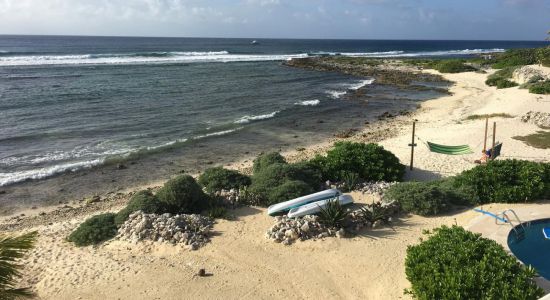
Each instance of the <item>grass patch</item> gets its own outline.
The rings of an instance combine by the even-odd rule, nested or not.
[[[546,95],[550,94],[550,80],[547,80],[545,81],[533,83],[529,85],[529,92],[535,94],[542,94]]]
[[[471,115],[466,118],[466,120],[476,120],[490,118],[511,118],[515,117],[511,115],[506,113],[492,113],[490,114],[477,114]]]
[[[464,61],[460,60],[445,60],[437,63],[433,65],[433,68],[442,73],[458,73],[476,71],[477,69],[469,65],[464,63]]]
[[[492,62],[492,67],[497,69],[534,64],[535,64],[541,59],[537,59],[537,48],[530,48],[526,49],[510,49],[503,53],[496,55]]]
[[[516,68],[517,67],[509,67],[498,71],[488,76],[487,80],[484,82],[489,86],[495,86],[499,89],[517,86],[518,84],[508,79],[512,78],[513,73]]]
[[[549,149],[550,147],[550,131],[539,131],[536,133],[525,136],[515,136],[512,138],[518,140],[522,141],[528,145],[534,147],[534,148],[545,149]]]

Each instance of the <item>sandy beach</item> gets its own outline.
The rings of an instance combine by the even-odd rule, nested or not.
[[[125,188],[104,197],[103,201],[88,203],[79,199],[54,207],[32,209],[0,218],[0,230],[16,233],[37,230],[40,235],[36,246],[26,258],[21,286],[31,286],[40,299],[279,299],[407,299],[403,292],[409,285],[404,273],[404,262],[407,246],[418,242],[423,230],[445,225],[457,224],[469,228],[479,222],[479,215],[469,210],[438,217],[427,218],[413,215],[402,215],[388,227],[365,230],[353,238],[329,238],[299,242],[286,246],[265,239],[265,232],[274,224],[274,219],[268,216],[264,208],[244,207],[229,211],[234,220],[218,220],[214,227],[211,242],[196,251],[189,251],[185,247],[168,244],[145,242],[133,243],[115,240],[93,247],[78,248],[65,241],[65,237],[86,218],[97,213],[118,210],[127,202],[129,190]],[[498,90],[484,84],[488,74],[472,72],[442,75],[454,84],[450,89],[451,95],[423,102],[420,109],[410,115],[398,116],[368,125],[347,140],[377,142],[395,154],[405,166],[409,164],[412,120],[417,119],[416,132],[418,137],[413,171],[407,169],[406,180],[426,180],[450,176],[475,166],[473,161],[481,156],[485,119],[467,120],[468,116],[476,114],[507,113],[512,118],[490,118],[490,133],[494,121],[497,125],[495,140],[503,143],[502,158],[513,158],[540,161],[550,161],[550,149],[538,149],[512,138],[537,132],[540,128],[534,124],[522,122],[521,117],[529,111],[550,112],[550,96],[531,94],[527,90],[516,87]],[[475,151],[474,155],[450,156],[430,153],[422,141],[431,141],[442,144],[469,144]],[[333,138],[300,151],[294,150],[282,153],[291,161],[298,161],[326,151],[337,138]],[[233,163],[228,167],[245,171],[250,169],[251,157]],[[376,196],[354,192],[352,196],[357,203],[371,203]],[[490,206],[495,211],[523,205],[499,205]],[[203,267],[210,276],[199,277],[194,274]],[[550,202],[542,201],[537,205],[550,206]],[[150,187],[160,186],[160,182],[151,182]]]

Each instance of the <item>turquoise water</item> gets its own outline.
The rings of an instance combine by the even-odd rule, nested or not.
[[[546,227],[550,227],[550,219],[542,219],[523,223],[525,227],[525,234],[523,239],[518,237],[514,231],[510,231],[508,238],[508,245],[513,254],[525,265],[530,265],[535,268],[540,275],[550,281],[550,241],[544,237],[542,230]]]

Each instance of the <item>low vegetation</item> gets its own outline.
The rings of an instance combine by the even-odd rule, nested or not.
[[[286,161],[284,157],[278,152],[268,152],[270,153],[260,154],[253,162],[253,172],[255,173],[259,172],[269,166],[278,163],[282,164],[286,164]]]
[[[76,230],[71,233],[67,239],[69,241],[75,243],[76,246],[84,246],[93,245],[113,238],[117,233],[117,227],[115,223],[115,213],[106,213],[91,217],[79,226]]]
[[[28,298],[32,298],[34,296],[29,288],[18,288],[17,284],[21,275],[20,270],[25,266],[19,260],[24,257],[27,252],[33,248],[36,241],[37,235],[36,231],[18,236],[0,235],[0,299],[9,300]]]
[[[333,228],[338,228],[342,227],[342,226],[349,214],[349,213],[340,203],[337,199],[333,199],[328,201],[325,207],[320,207],[319,218],[320,223],[328,227]]]
[[[432,64],[432,68],[442,73],[458,73],[476,71],[477,69],[461,60],[443,60],[436,63]]]
[[[466,118],[466,120],[476,120],[490,118],[511,118],[515,117],[507,113],[492,113],[490,114],[477,114],[471,115]]]
[[[515,67],[509,67],[498,71],[488,76],[486,81],[484,82],[488,85],[491,86],[495,86],[499,89],[513,87],[518,85],[518,84],[510,80],[515,69]]]
[[[251,179],[247,176],[240,173],[238,171],[226,169],[221,167],[216,167],[214,168],[208,168],[199,176],[198,181],[209,193],[212,193],[223,190],[239,189],[251,184]]]
[[[544,198],[550,194],[550,164],[519,160],[496,160],[463,172],[454,178],[453,185],[458,188],[468,190],[470,203],[475,205],[498,202],[502,203],[525,202],[539,200]]]
[[[115,222],[117,226],[121,225],[128,219],[129,215],[136,211],[141,211],[145,213],[163,213],[165,210],[165,208],[155,195],[153,195],[151,191],[147,190],[142,190],[133,195],[125,208],[124,208],[117,213],[115,217]]]
[[[175,214],[186,214],[199,213],[208,207],[208,196],[203,191],[201,187],[191,175],[181,175],[166,182],[162,188],[158,191],[156,195],[158,199],[165,208],[167,212]]]
[[[412,286],[407,292],[418,299],[539,299],[545,292],[537,286],[533,280],[535,273],[533,269],[522,266],[515,258],[507,254],[503,247],[493,240],[482,238],[480,234],[475,234],[457,226],[449,227],[445,226],[435,229],[428,239],[417,245],[408,247],[405,263],[406,275]]]
[[[514,139],[522,141],[528,145],[534,147],[534,148],[545,149],[550,149],[550,131],[539,131],[536,133],[525,136],[515,136],[513,137]]]
[[[533,64],[537,64],[540,60],[537,56],[538,48],[528,48],[526,49],[509,49],[503,53],[495,54],[494,58],[491,61],[493,68],[497,69],[501,69],[520,66]]]
[[[444,213],[450,210],[453,204],[462,204],[467,201],[467,195],[456,190],[450,186],[447,182],[441,181],[435,181],[431,182],[407,182],[394,185],[387,190],[384,195],[384,201],[387,202],[395,201],[400,204],[401,209],[406,212],[412,213],[424,216],[431,216]]]
[[[550,94],[550,80],[544,80],[546,81],[542,81],[530,84],[528,88],[529,88],[529,92],[535,94],[542,94],[546,95]]]
[[[328,151],[326,156],[318,156],[312,160],[312,164],[316,165],[322,170],[323,178],[335,181],[343,180],[349,173],[356,173],[360,179],[367,181],[401,181],[405,173],[405,166],[400,163],[398,158],[392,153],[384,149],[383,147],[373,143],[369,144],[349,142],[336,142],[331,150]]]

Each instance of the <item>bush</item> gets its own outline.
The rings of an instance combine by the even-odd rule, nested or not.
[[[302,182],[308,186],[308,191],[314,191],[319,188],[321,180],[321,173],[314,166],[307,163],[290,164],[282,163],[275,163],[264,168],[254,174],[250,188],[250,192],[255,195],[260,199],[260,205],[268,205],[272,203],[276,197],[273,196],[272,191],[288,181],[298,181]]]
[[[471,194],[471,201],[475,204],[480,204],[496,202],[511,203],[516,202],[531,201],[542,199],[550,194],[550,164],[516,160],[496,160],[463,172],[454,179],[454,186],[460,188],[469,190]]]
[[[269,166],[278,163],[285,164],[286,162],[285,158],[279,153],[277,152],[269,152],[271,153],[267,153],[259,155],[253,162],[253,172],[256,173]]]
[[[463,61],[459,60],[444,60],[435,64],[433,67],[435,69],[442,73],[458,73],[465,72],[476,71],[476,68],[473,67],[464,63]]]
[[[536,51],[536,56],[538,63],[544,66],[549,67],[550,67],[550,46],[548,47],[538,48]]]
[[[185,213],[183,214],[195,213],[199,213],[208,206],[208,196],[203,192],[201,187],[197,183],[194,178],[189,175],[181,175],[166,182],[162,188],[157,192],[157,197],[161,203],[165,206],[166,212],[176,214]]]
[[[495,86],[499,89],[517,86],[518,84],[509,80],[512,76],[513,73],[515,69],[515,67],[510,67],[498,71],[488,76],[487,80],[484,82],[489,86]]]
[[[450,202],[448,198],[448,192],[440,188],[436,182],[407,182],[393,185],[384,193],[384,201],[389,202],[394,201],[398,202],[402,209],[407,212],[425,216],[430,216],[445,212],[450,209]]]
[[[492,67],[498,69],[510,67],[528,65],[537,63],[537,48],[531,48],[529,49],[510,49],[503,53],[496,55]]]
[[[234,189],[238,189],[247,186],[251,184],[251,179],[247,176],[240,173],[234,170],[230,170],[220,167],[216,167],[207,169],[199,176],[198,181],[202,186],[204,186],[209,193],[213,193],[217,191]]]
[[[405,263],[405,270],[407,278],[411,283],[412,287],[408,292],[418,299],[536,299],[544,294],[543,290],[538,287],[532,280],[535,272],[523,266],[513,257],[508,255],[504,249],[496,242],[482,237],[457,226],[449,227],[444,226],[434,230],[434,234],[418,245],[408,247]]]
[[[546,80],[546,81],[534,83],[529,86],[529,91],[530,93],[539,94],[550,94],[550,80]]]
[[[148,190],[142,190],[133,195],[125,208],[118,212],[115,217],[115,222],[117,226],[121,225],[128,219],[129,215],[136,211],[141,211],[145,213],[155,213],[159,214],[164,212],[164,208],[161,202]]]
[[[99,243],[112,238],[117,234],[117,227],[115,223],[115,213],[106,213],[104,214],[97,215],[88,219],[69,235],[68,241],[73,242],[78,246],[85,246]]]
[[[306,183],[302,181],[298,180],[287,180],[280,185],[270,190],[267,196],[267,200],[266,205],[270,205],[281,202],[296,198],[302,196],[313,193],[313,189]]]
[[[337,142],[332,149],[328,151],[326,157],[318,157],[314,159],[312,163],[320,166],[323,171],[324,178],[336,181],[343,179],[344,174],[349,173],[356,173],[361,179],[369,181],[401,181],[405,171],[405,167],[401,164],[396,156],[379,145],[348,142]]]

